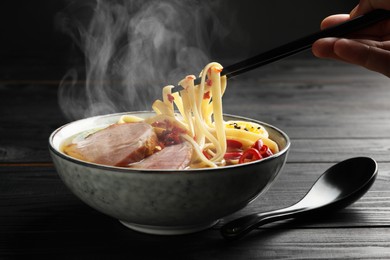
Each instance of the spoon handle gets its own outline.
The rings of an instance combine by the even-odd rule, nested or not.
[[[228,240],[234,240],[238,239],[242,237],[254,229],[262,225],[276,221],[292,218],[297,216],[306,211],[304,208],[299,207],[295,204],[287,208],[266,212],[262,213],[258,213],[245,216],[234,220],[222,226],[220,231],[223,237]]]

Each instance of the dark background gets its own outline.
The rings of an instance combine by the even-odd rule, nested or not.
[[[68,0],[9,0],[0,2],[0,26],[1,32],[0,55],[0,79],[6,80],[23,79],[29,80],[34,79],[52,79],[61,77],[69,67],[82,60],[82,56],[69,37],[61,32],[55,22],[56,16],[72,2]],[[216,12],[222,24],[228,27],[228,40],[224,42],[224,47],[215,48],[215,55],[219,58],[233,57],[246,58],[242,56],[264,51],[272,47],[292,40],[304,35],[318,30],[320,22],[324,17],[331,14],[348,12],[359,1],[353,0],[298,0],[290,1],[284,0],[262,1],[256,0],[225,1],[219,0],[223,4]],[[81,11],[78,15],[82,15]]]

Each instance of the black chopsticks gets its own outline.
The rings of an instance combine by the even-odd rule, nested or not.
[[[390,11],[378,9],[340,24],[317,32],[280,46],[255,56],[223,68],[221,75],[231,78],[243,73],[284,58],[310,48],[313,43],[320,38],[333,37],[341,37],[369,26],[386,19],[390,17]],[[200,78],[196,79],[195,84],[200,84]]]

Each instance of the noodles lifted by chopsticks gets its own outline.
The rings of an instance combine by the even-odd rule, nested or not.
[[[268,138],[268,134],[266,130],[263,126],[250,122],[237,121],[233,122],[224,122],[223,115],[222,97],[226,89],[227,82],[226,77],[220,75],[223,68],[219,63],[213,62],[205,66],[200,75],[201,81],[199,85],[195,85],[195,75],[189,75],[178,83],[183,88],[177,92],[172,92],[174,85],[168,85],[162,89],[163,100],[157,100],[153,103],[152,107],[157,116],[144,120],[148,123],[155,127],[157,132],[166,133],[167,128],[176,133],[180,134],[181,138],[192,144],[194,152],[190,168],[212,167],[225,166],[229,160],[229,164],[234,164],[238,162],[238,158],[231,156],[231,152],[227,140],[234,140],[235,143],[241,143],[240,152],[254,145],[259,139],[271,149],[272,153],[278,152],[278,147],[276,143]],[[119,122],[130,122],[139,121],[136,117],[123,116]],[[175,106],[177,111],[180,113],[175,113]]]

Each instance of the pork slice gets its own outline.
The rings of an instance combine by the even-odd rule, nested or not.
[[[71,156],[85,161],[112,166],[125,166],[131,163],[137,162],[152,154],[157,143],[157,137],[151,125],[143,122],[134,123],[114,124],[89,136],[81,141],[64,147],[64,152]]]
[[[179,170],[184,169],[189,166],[191,160],[192,154],[192,145],[187,142],[182,143],[168,146],[161,150],[162,151],[157,152],[141,161],[136,163],[129,166],[133,168],[148,169],[166,169]]]

